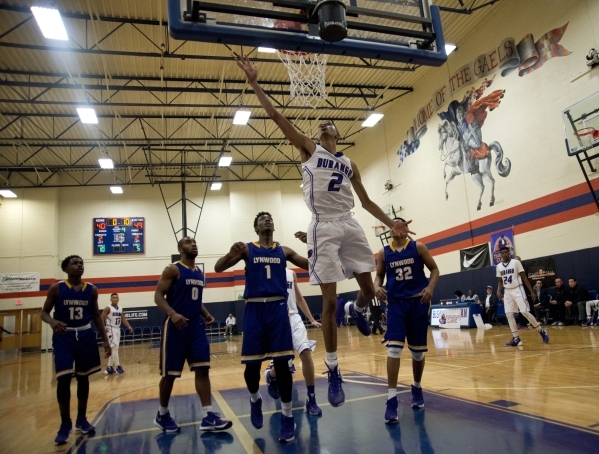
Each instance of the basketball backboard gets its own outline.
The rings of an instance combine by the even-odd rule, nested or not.
[[[599,145],[599,92],[594,94],[564,110],[562,115],[565,129],[568,155],[574,155],[590,147]]]
[[[446,61],[445,44],[438,7],[429,4],[429,0],[344,0],[299,0],[274,0],[270,2],[253,0],[213,0],[209,2],[190,0],[168,0],[168,20],[169,34],[175,39],[245,46],[262,47],[291,51],[337,55],[402,62],[430,66],[440,66]],[[327,22],[323,17],[324,8],[344,9],[348,36],[332,43],[339,36],[330,33],[331,41],[327,40],[323,31],[338,24],[337,16]]]

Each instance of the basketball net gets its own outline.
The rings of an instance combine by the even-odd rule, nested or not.
[[[315,109],[322,101],[327,99],[325,80],[325,74],[327,59],[327,54],[320,54],[277,50],[276,53],[287,69],[290,77],[290,93],[291,101],[300,106],[310,106]]]

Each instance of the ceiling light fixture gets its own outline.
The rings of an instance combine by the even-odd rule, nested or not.
[[[87,124],[97,124],[98,120],[94,109],[92,108],[85,108],[81,107],[76,109],[79,115],[81,122]]]
[[[383,117],[385,115],[378,113],[373,113],[362,123],[361,127],[371,127],[378,123]]]
[[[106,169],[113,169],[114,167],[114,163],[112,159],[108,158],[99,158],[98,161],[100,165],[101,168]]]
[[[222,186],[222,183],[218,182],[213,182],[211,185],[210,189],[213,190],[220,190]]]
[[[234,125],[245,125],[248,123],[251,113],[251,111],[245,110],[238,110],[235,115],[233,122]]]
[[[273,48],[263,47],[258,47],[258,52],[269,53],[275,53],[276,51],[277,50]]]
[[[0,190],[0,196],[4,197],[5,198],[16,198],[17,196],[15,193],[10,190]]]
[[[122,187],[118,186],[111,186],[110,189],[113,194],[122,194],[123,192],[123,191]]]
[[[445,45],[445,51],[447,56],[457,49],[457,47],[455,44],[447,43]]]
[[[44,37],[50,39],[68,41],[68,36],[61,17],[59,11],[55,9],[33,6],[31,10],[39,26]]]
[[[218,165],[220,167],[227,167],[231,165],[232,161],[232,156],[231,152],[227,151],[226,151],[224,152],[223,152],[219,160]]]

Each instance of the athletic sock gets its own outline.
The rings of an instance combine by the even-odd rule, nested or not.
[[[414,380],[413,386],[419,388],[421,388],[421,382],[415,382]]]
[[[396,397],[397,393],[397,389],[395,388],[389,388],[388,391],[388,400],[392,399],[392,398]]]
[[[354,308],[357,313],[361,313],[363,312],[365,308],[358,307],[355,303],[354,305]]]
[[[519,337],[517,332],[512,332],[513,338],[517,338]]]
[[[307,394],[310,396],[315,394],[315,387],[313,384],[312,386],[308,385],[307,386]]]
[[[254,393],[250,393],[251,401],[253,403],[257,402],[261,397],[260,393],[258,392]]]
[[[325,361],[327,365],[328,365],[330,369],[334,369],[338,364],[337,356],[337,352],[326,352],[326,359]]]
[[[282,402],[281,404],[282,410],[282,414],[287,417],[292,417],[292,402],[286,402],[288,403]]]
[[[204,418],[208,416],[208,412],[212,412],[213,410],[212,406],[203,406],[202,408],[203,416]]]
[[[161,416],[167,414],[169,412],[168,407],[164,407],[160,406],[159,408],[159,412]]]

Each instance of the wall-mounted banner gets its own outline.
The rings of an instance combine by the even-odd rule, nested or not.
[[[506,38],[490,51],[477,57],[451,74],[447,82],[432,94],[430,101],[421,108],[414,119],[412,127],[406,132],[407,137],[397,153],[400,157],[399,167],[407,156],[414,153],[418,147],[419,143],[418,139],[425,134],[426,130],[420,131],[434,114],[449,101],[454,93],[472,84],[479,79],[488,77],[498,70],[503,78],[515,71],[522,77],[539,68],[551,58],[556,57],[568,56],[572,53],[559,44],[568,26],[567,22],[564,26],[553,29],[543,35],[535,42],[532,34],[527,34],[517,44],[514,38]],[[406,147],[412,150],[407,154],[400,154]],[[411,142],[410,137],[415,138]]]
[[[527,273],[527,276],[530,281],[533,286],[536,280],[541,280],[545,289],[555,286],[556,272],[555,261],[553,257],[543,257],[527,260],[523,260],[522,264]]]
[[[491,266],[489,248],[489,244],[486,243],[481,245],[476,246],[466,249],[460,251],[460,267],[462,272],[471,270],[480,269]]]
[[[124,314],[127,320],[147,320],[148,318],[148,311],[146,310],[140,310],[136,311],[123,311]]]
[[[504,247],[508,247],[510,251],[510,257],[514,258],[515,254],[515,250],[513,234],[513,229],[509,228],[504,230],[492,233],[490,237],[490,241],[493,259],[493,268],[502,261],[500,253],[500,249]]]
[[[0,274],[0,293],[27,292],[36,292],[40,290],[40,273],[34,272],[25,272],[21,273]]]

